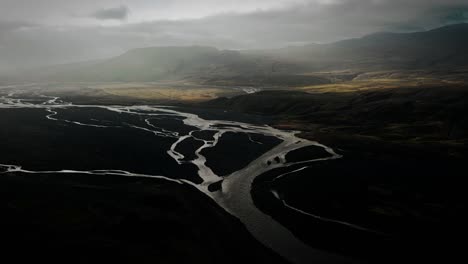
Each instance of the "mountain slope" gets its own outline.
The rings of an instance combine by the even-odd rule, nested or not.
[[[320,45],[314,44],[301,47],[287,48],[270,52],[270,55],[275,55],[281,58],[293,59],[298,63],[303,63],[312,68],[321,69],[325,68],[332,69],[358,68],[367,69],[400,69],[455,68],[468,66],[468,24],[457,24],[424,32],[410,33],[378,33],[369,35],[362,38],[346,40],[334,43]]]
[[[46,77],[59,80],[96,81],[154,81],[164,79],[179,79],[221,76],[223,77],[259,75],[263,74],[268,64],[267,59],[258,56],[244,55],[237,51],[220,50],[210,47],[193,46],[191,47],[158,47],[144,48],[131,50],[120,56],[107,60],[99,62],[77,69],[63,69]]]

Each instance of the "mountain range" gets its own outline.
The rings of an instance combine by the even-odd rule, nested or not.
[[[315,44],[271,50],[247,50],[243,51],[221,50],[211,47],[196,46],[184,47],[151,47],[131,50],[119,56],[105,60],[84,63],[64,65],[38,69],[21,74],[23,78],[59,81],[149,81],[172,80],[190,80],[199,82],[226,83],[232,82],[249,85],[261,83],[265,85],[283,83],[322,83],[328,81],[315,76],[310,76],[310,73],[321,71],[341,71],[345,70],[360,71],[399,70],[448,70],[468,67],[468,24],[463,23],[415,33],[377,33],[358,38],[326,44]]]

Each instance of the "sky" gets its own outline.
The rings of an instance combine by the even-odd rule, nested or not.
[[[250,49],[275,48],[312,43],[326,43],[382,31],[403,32],[419,31],[455,23],[468,22],[468,0],[462,0],[117,0],[0,0],[0,71],[22,68],[90,60],[112,57],[134,48],[154,46],[177,46],[198,45],[213,46],[222,49]]]

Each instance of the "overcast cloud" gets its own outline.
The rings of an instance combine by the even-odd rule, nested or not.
[[[121,6],[110,8],[106,8],[100,9],[94,12],[91,16],[92,17],[101,20],[126,20],[129,14],[129,8],[126,6]]]
[[[72,62],[110,57],[136,47],[179,45],[208,45],[220,48],[237,49],[273,48],[291,45],[300,45],[313,42],[322,43],[360,36],[379,31],[391,31],[402,32],[424,30],[452,23],[468,22],[468,2],[464,0],[273,0],[125,0],[118,1],[104,0],[0,0],[0,70],[20,67]]]

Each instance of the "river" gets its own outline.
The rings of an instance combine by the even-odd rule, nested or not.
[[[97,129],[119,128],[123,127],[143,131],[154,134],[156,140],[160,137],[169,138],[174,141],[166,153],[180,165],[189,163],[197,167],[199,177],[204,181],[200,183],[195,183],[189,180],[176,178],[172,175],[154,175],[138,173],[117,169],[108,169],[94,168],[90,170],[74,170],[74,168],[63,168],[59,170],[47,170],[37,171],[23,168],[21,164],[2,164],[0,159],[0,173],[53,174],[75,174],[112,175],[130,177],[144,177],[190,185],[211,198],[222,208],[240,220],[257,240],[277,253],[292,263],[341,263],[349,260],[333,254],[311,248],[296,237],[287,229],[270,216],[257,209],[252,199],[251,188],[253,182],[257,176],[277,168],[290,168],[293,174],[293,166],[300,165],[305,169],[316,162],[333,159],[337,159],[341,157],[330,148],[317,142],[297,137],[297,131],[288,131],[280,130],[270,126],[225,120],[211,120],[205,119],[196,114],[185,112],[173,107],[150,105],[122,106],[116,105],[109,106],[99,105],[77,105],[62,101],[59,97],[47,96],[27,90],[20,90],[14,87],[9,87],[0,91],[0,109],[36,109],[44,111],[44,117],[52,122],[65,123],[75,126],[84,126]],[[228,175],[217,175],[207,163],[207,157],[202,154],[204,150],[216,147],[226,133],[255,134],[277,138],[281,142],[262,155],[253,160],[246,166]],[[90,108],[103,110],[118,114],[137,116],[144,119],[145,125],[140,126],[125,123],[119,124],[93,118],[86,121],[65,119],[60,117],[59,113],[65,109],[73,109],[77,110]],[[328,157],[295,162],[286,160],[286,156],[289,152],[310,146],[322,148],[328,153]],[[194,129],[186,133],[158,125],[157,118],[178,118],[187,126]],[[188,160],[184,154],[178,151],[178,146],[188,140],[195,140],[203,144],[191,154],[196,158]],[[209,131],[214,135],[209,139],[197,137],[195,133],[200,131]],[[215,184],[222,186],[214,190],[209,187]],[[251,144],[259,144],[252,140]]]

